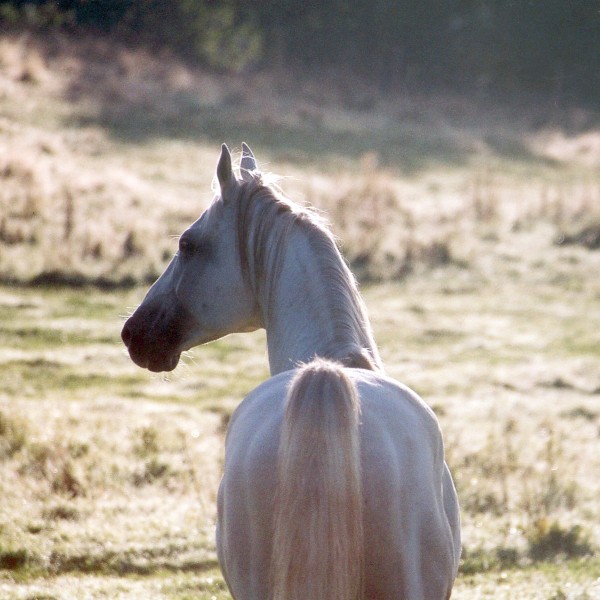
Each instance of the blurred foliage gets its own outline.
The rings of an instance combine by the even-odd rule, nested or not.
[[[210,2],[198,0],[176,0],[172,2],[165,2],[161,0],[140,0],[128,2],[129,6],[118,25],[118,29],[126,35],[134,37],[137,41],[170,48],[182,55],[202,62],[214,68],[235,72],[262,58],[262,45],[263,35],[254,22],[238,11],[235,1]]]
[[[541,519],[535,525],[532,531],[528,533],[529,555],[534,560],[549,560],[560,556],[568,558],[574,558],[593,554],[594,550],[585,531],[578,524],[567,528],[556,521],[550,522],[546,519]]]
[[[172,49],[178,53],[218,69],[237,71],[260,63],[295,64],[308,68],[341,67],[367,77],[383,90],[400,84],[425,87],[431,85],[491,91],[525,89],[551,93],[556,100],[579,98],[597,99],[600,82],[597,58],[600,54],[600,0],[403,0],[330,0],[323,2],[312,0],[258,0],[252,3],[234,0],[0,0],[0,19],[6,23],[24,22],[36,26],[81,26],[120,32],[138,41]]]

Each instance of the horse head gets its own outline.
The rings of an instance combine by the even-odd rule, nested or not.
[[[212,341],[230,333],[255,330],[261,326],[260,312],[251,286],[243,271],[238,250],[237,217],[236,205],[245,183],[251,180],[257,171],[256,161],[249,147],[244,143],[241,165],[242,181],[234,175],[230,150],[223,144],[216,171],[220,192],[200,218],[181,235],[177,252],[164,272],[149,290],[142,303],[126,322],[121,335],[132,359],[136,364],[152,371],[171,371],[177,366],[181,353],[194,346]]]

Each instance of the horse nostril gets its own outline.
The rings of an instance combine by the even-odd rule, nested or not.
[[[132,337],[132,335],[131,328],[127,322],[126,322],[122,330],[121,335],[122,340],[126,347],[129,347]]]

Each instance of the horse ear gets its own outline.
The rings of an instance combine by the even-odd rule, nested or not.
[[[258,171],[257,163],[252,151],[248,145],[243,142],[242,145],[242,156],[240,166],[241,176],[244,181],[251,181],[252,177],[250,173],[254,171]]]
[[[226,144],[222,144],[221,152],[217,167],[217,175],[222,195],[235,181],[235,177],[233,173],[231,154]]]

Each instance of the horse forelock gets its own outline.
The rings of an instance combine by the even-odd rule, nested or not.
[[[295,227],[300,227],[308,237],[317,257],[319,269],[323,272],[328,283],[328,296],[326,300],[333,316],[334,337],[331,342],[331,357],[345,360],[346,356],[338,356],[340,347],[350,348],[349,339],[354,341],[354,350],[359,353],[365,348],[375,369],[381,369],[381,364],[364,304],[359,294],[355,279],[343,258],[329,226],[324,218],[315,210],[292,202],[275,186],[259,174],[253,174],[251,181],[239,183],[237,194],[237,248],[243,274],[256,297],[265,298],[267,317],[272,314],[278,286],[282,271],[286,247],[290,241],[290,236]]]

